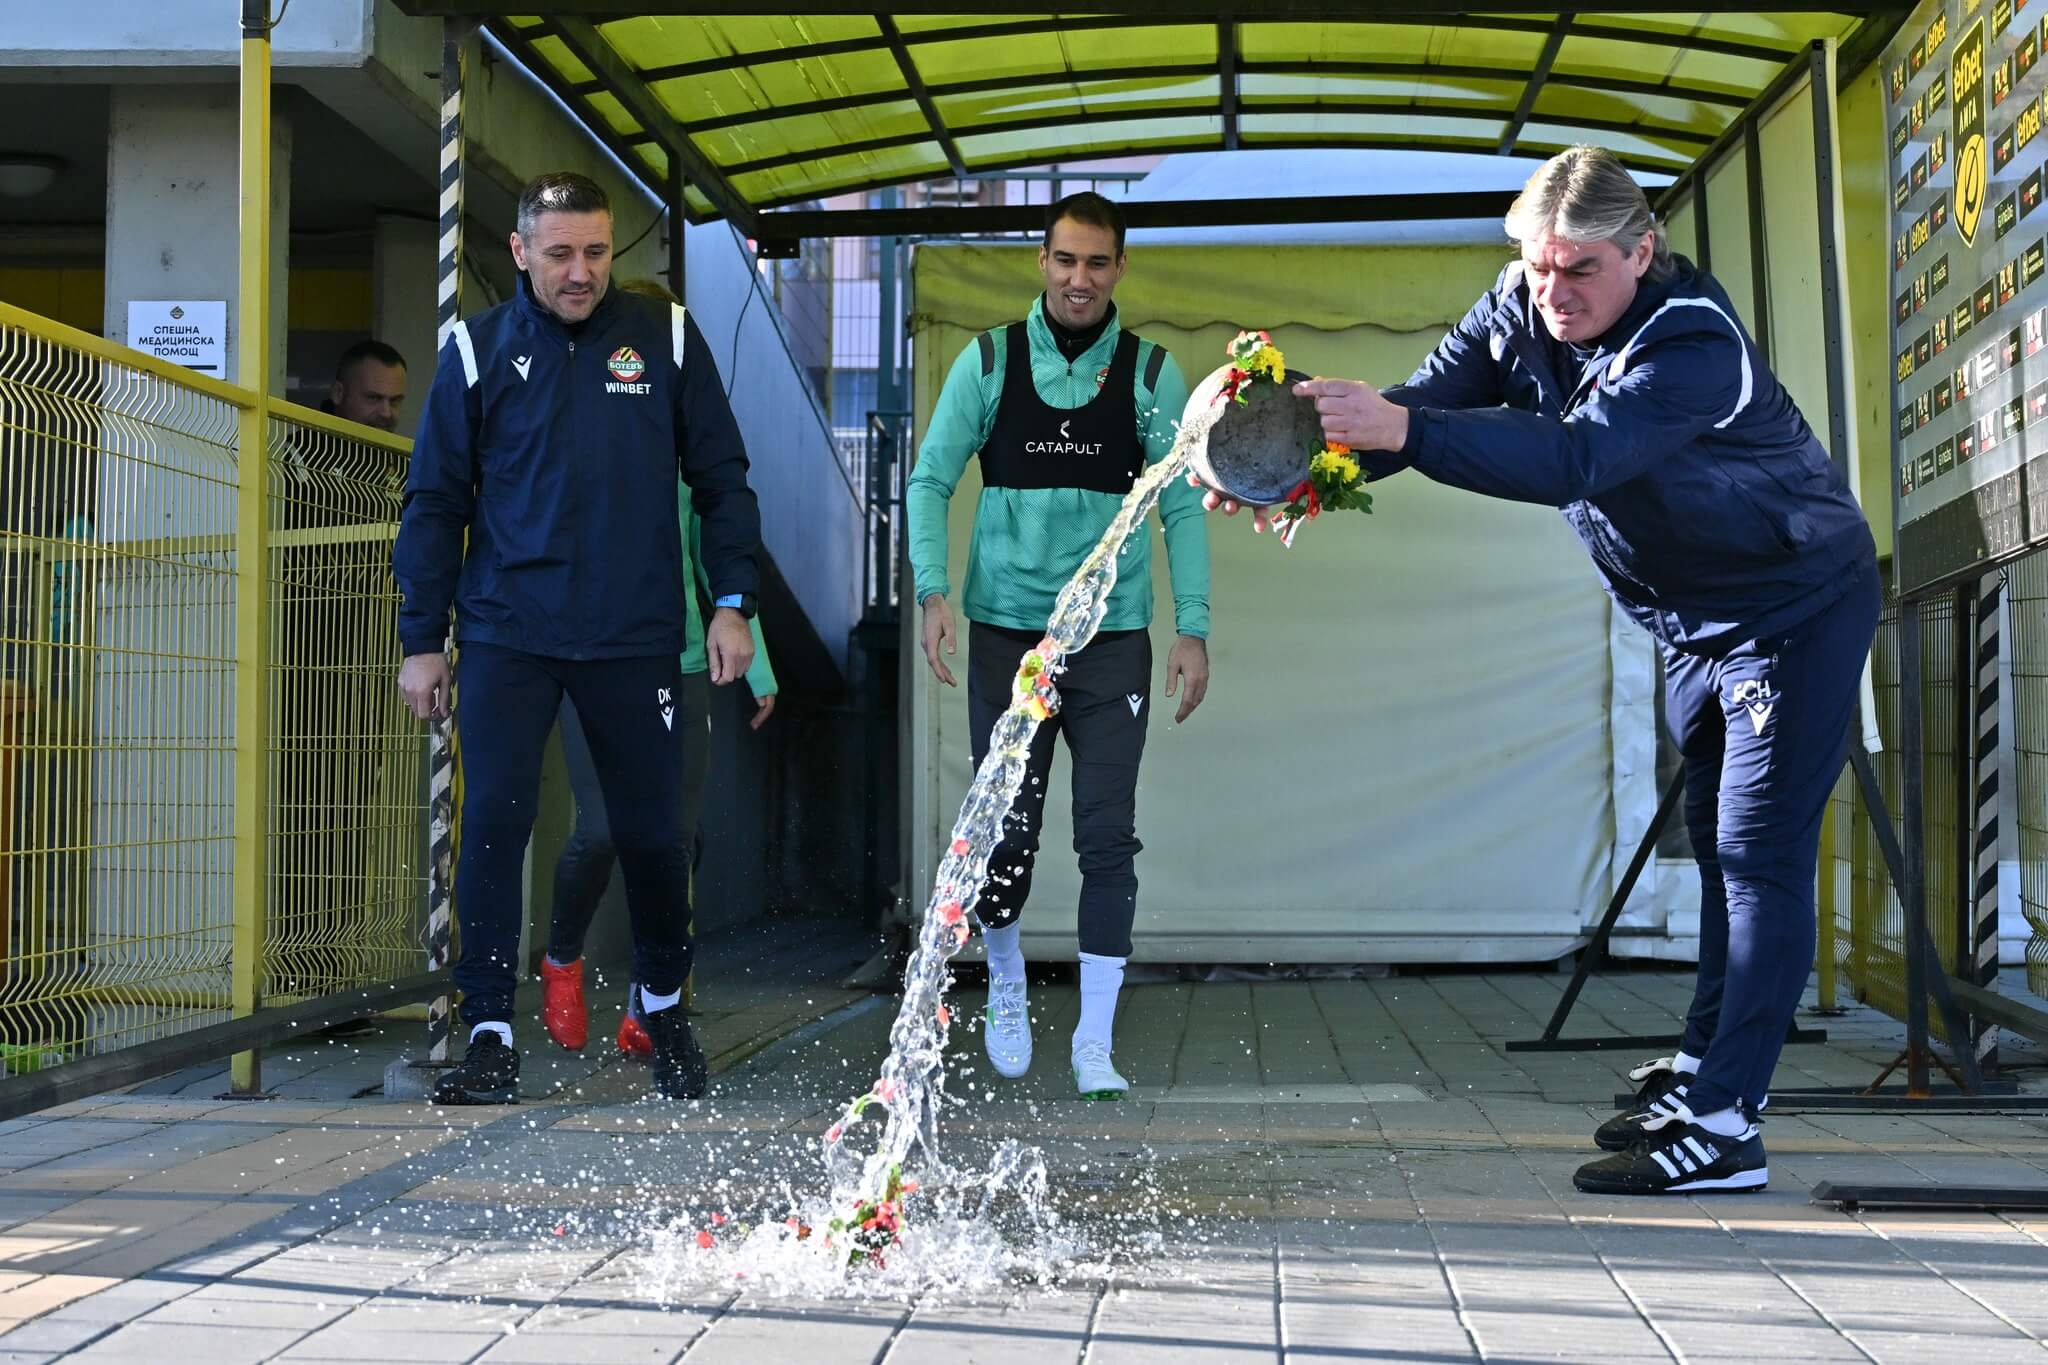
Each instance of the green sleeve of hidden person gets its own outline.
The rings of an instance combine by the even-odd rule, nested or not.
[[[685,557],[687,621],[687,645],[679,661],[679,671],[685,674],[708,672],[706,637],[699,594],[710,598],[712,591],[701,553],[701,523],[696,515],[688,486],[678,482],[678,511]],[[755,700],[777,694],[778,686],[757,615],[748,621],[755,647],[754,658],[744,678]]]
[[[1042,630],[1066,581],[1107,529],[1122,504],[1121,496],[1084,488],[982,488],[959,606],[969,620],[1015,629]],[[950,369],[924,435],[906,492],[910,554],[917,601],[951,592],[947,511],[967,463],[989,440],[1001,399],[1008,346],[1006,329],[997,328],[964,349]],[[1175,484],[1161,499],[1177,633],[1206,638],[1209,620],[1207,543],[1199,492]],[[1033,387],[1047,406],[1073,411],[1092,401],[1113,358],[1121,330],[1114,321],[1088,350],[1069,363],[1034,305],[1026,322]],[[1169,453],[1189,390],[1172,355],[1164,353],[1154,385],[1143,383],[1157,343],[1140,344],[1133,416],[1149,464]],[[1151,543],[1149,536],[1134,536],[1125,548],[1101,628],[1114,631],[1148,628],[1152,620]]]

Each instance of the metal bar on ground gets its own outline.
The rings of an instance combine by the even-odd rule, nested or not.
[[[1622,1035],[1543,1039],[1509,1040],[1502,1045],[1504,1052],[1546,1052],[1673,1048],[1681,1046],[1685,1038],[1682,1033],[1668,1034]],[[1829,1041],[1826,1029],[1793,1027],[1786,1030],[1785,1045],[1817,1044]]]
[[[47,1070],[0,1078],[0,1122],[54,1106],[134,1085],[233,1054],[249,1052],[293,1038],[303,1038],[328,1027],[429,998],[446,987],[443,973],[427,972],[286,1007],[261,1008],[248,1015],[74,1061]]]
[[[1901,1185],[1825,1180],[1814,1187],[1811,1197],[1814,1202],[1839,1204],[1844,1213],[1854,1213],[1865,1206],[1964,1209],[1984,1211],[2048,1211],[2048,1187],[1965,1185],[1961,1184]]]

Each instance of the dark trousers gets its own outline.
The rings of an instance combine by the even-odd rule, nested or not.
[[[1135,833],[1135,793],[1149,717],[1152,651],[1148,631],[1103,632],[1069,660],[1069,668],[1056,680],[1061,708],[1037,731],[1028,759],[1026,780],[990,862],[989,881],[976,904],[976,913],[988,927],[1001,927],[1016,920],[1029,894],[1056,738],[1064,735],[1072,765],[1073,842],[1082,876],[1079,910],[1079,947],[1084,953],[1129,957],[1138,883],[1133,860],[1142,847]],[[973,760],[977,770],[987,752],[993,727],[1010,702],[1012,683],[1022,657],[1042,635],[972,623],[969,635],[968,698]]]
[[[575,806],[575,825],[555,865],[553,907],[547,954],[558,963],[568,964],[581,956],[587,932],[608,885],[617,856],[600,781],[581,720],[572,701],[564,700],[560,717],[564,761]],[[694,873],[700,854],[698,835],[708,766],[709,682],[706,672],[683,673],[675,725],[686,733],[679,831]]]
[[[454,974],[465,1023],[510,1022],[523,908],[522,863],[535,816],[543,750],[566,693],[587,722],[585,730],[626,885],[635,943],[635,978],[657,995],[679,990],[691,966],[688,853],[680,832],[686,728],[679,713],[681,683],[677,655],[573,662],[496,647],[468,644],[461,649],[458,681],[464,798],[455,888],[463,943]]]
[[[1702,880],[1699,977],[1682,1050],[1704,1059],[1686,1102],[1696,1114],[1740,1104],[1753,1111],[1763,1100],[1813,962],[1816,939],[1816,859],[1825,804],[1843,766],[1861,678],[1878,617],[1879,593],[1874,565],[1864,570],[1834,604],[1782,635],[1745,644],[1714,660],[1665,651],[1667,716],[1685,764],[1684,813]]]

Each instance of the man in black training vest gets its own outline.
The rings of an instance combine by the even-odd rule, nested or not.
[[[969,713],[974,764],[980,766],[1022,655],[1043,637],[1058,593],[1102,536],[1144,467],[1170,452],[1189,389],[1170,354],[1120,327],[1111,296],[1126,267],[1124,221],[1114,203],[1084,192],[1051,206],[1039,261],[1046,288],[1025,319],[980,335],[951,367],[908,485],[910,546],[926,659],[939,681],[956,685],[944,657],[957,651],[948,573],[948,506],[969,457],[979,455],[983,480],[961,601],[970,626]],[[1145,739],[1152,664],[1150,542],[1142,533],[1125,545],[1101,630],[1058,681],[1061,709],[1037,732],[1024,785],[975,908],[982,923],[991,981],[984,1042],[997,1073],[1014,1079],[1028,1071],[1032,1050],[1018,915],[1028,895],[1056,736],[1065,735],[1073,766],[1074,843],[1082,875],[1079,917],[1081,1010],[1070,1049],[1077,1088],[1085,1098],[1119,1098],[1129,1087],[1111,1063],[1112,1025],[1136,908],[1135,792]],[[1167,661],[1165,695],[1182,694],[1176,722],[1190,716],[1207,690],[1208,562],[1200,496],[1177,480],[1160,498],[1178,634]]]

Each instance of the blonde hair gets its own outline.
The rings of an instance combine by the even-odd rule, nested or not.
[[[1647,233],[1655,239],[1649,276],[1664,279],[1676,269],[1663,226],[1653,218],[1645,195],[1615,155],[1604,148],[1582,145],[1570,148],[1547,161],[1532,174],[1510,208],[1503,223],[1510,238],[1523,243],[1548,234],[1582,245],[1610,241],[1625,254],[1633,252]]]

